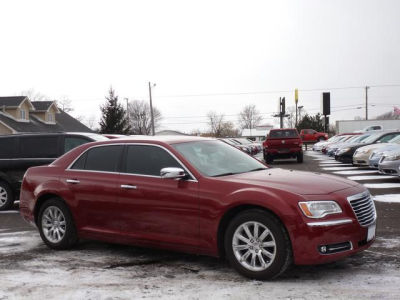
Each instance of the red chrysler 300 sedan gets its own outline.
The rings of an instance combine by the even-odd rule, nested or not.
[[[24,177],[20,199],[20,210],[23,217],[38,228],[44,242],[53,249],[64,249],[72,247],[81,238],[85,238],[150,247],[156,247],[192,253],[226,257],[234,268],[243,275],[257,279],[266,279],[278,276],[291,264],[320,264],[340,259],[369,247],[375,238],[376,211],[368,190],[358,183],[329,175],[271,168],[239,150],[218,140],[193,137],[140,137],[85,144],[67,153],[48,166],[30,168]]]

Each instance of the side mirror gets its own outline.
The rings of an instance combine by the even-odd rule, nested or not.
[[[160,174],[161,178],[166,179],[181,179],[185,177],[186,177],[187,174],[185,172],[182,168],[170,167],[165,168],[161,169]]]

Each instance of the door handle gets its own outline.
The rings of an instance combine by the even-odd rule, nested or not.
[[[79,180],[73,179],[67,179],[66,182],[69,183],[74,184],[78,184],[81,182]]]
[[[137,189],[137,186],[126,184],[128,185],[123,185],[125,184],[121,185],[121,188],[124,189]]]

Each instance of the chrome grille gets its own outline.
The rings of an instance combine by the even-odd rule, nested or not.
[[[370,225],[374,223],[376,219],[376,212],[374,203],[369,192],[367,191],[362,193],[351,196],[347,198],[356,216],[358,221],[361,226],[366,226]]]

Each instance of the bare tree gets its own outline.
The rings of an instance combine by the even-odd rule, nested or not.
[[[395,114],[394,111],[391,111],[387,112],[377,116],[376,119],[379,120],[387,120],[400,119],[400,115]]]
[[[30,89],[29,89],[21,91],[20,95],[22,96],[26,96],[32,101],[49,101],[50,99],[49,97],[41,93],[36,91],[32,88]]]
[[[239,123],[241,128],[244,129],[242,128],[252,129],[259,125],[262,120],[263,119],[261,115],[254,104],[249,104],[251,105],[246,105],[240,113],[239,116]]]
[[[72,102],[68,97],[64,96],[55,102],[57,102],[58,109],[59,108],[65,112],[68,113],[74,111],[74,108],[72,106]]]
[[[224,116],[225,115],[221,114],[220,115],[213,111],[210,111],[207,115],[209,125],[211,134],[216,137],[220,137],[222,136],[222,132],[224,120]]]
[[[150,105],[146,101],[140,100],[135,100],[128,103],[128,111],[129,123],[131,127],[132,134],[145,135],[150,135],[152,131],[151,128],[151,118]],[[160,127],[160,123],[162,118],[161,112],[157,108],[153,106],[153,112],[155,128]]]
[[[222,114],[217,114],[216,112],[212,111],[210,112],[209,112],[207,116],[210,129],[210,135],[216,137],[237,136],[238,136],[239,132],[238,130],[234,128],[234,126],[233,122],[224,120],[224,115]]]
[[[295,128],[296,124],[296,108],[293,106],[286,108],[286,115],[288,115],[288,116],[284,118],[284,123],[286,128]]]

